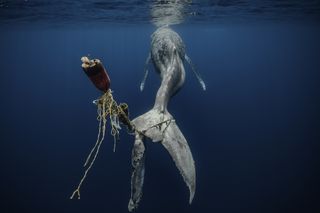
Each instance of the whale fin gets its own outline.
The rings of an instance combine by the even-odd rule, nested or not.
[[[175,122],[171,122],[164,133],[164,138],[161,143],[166,149],[169,153],[174,161],[183,178],[189,189],[190,194],[189,197],[189,203],[191,204],[195,193],[196,183],[196,177],[194,161],[189,147],[187,142],[185,138],[179,128]]]
[[[138,117],[132,121],[136,129],[136,131],[142,134],[147,138],[149,138],[154,142],[160,142],[165,148],[169,153],[188,187],[190,192],[189,203],[191,204],[195,193],[196,183],[196,175],[194,161],[190,149],[186,140],[179,128],[176,124],[174,119],[171,114],[166,111],[165,112],[155,109],[153,109]],[[133,173],[132,178],[133,180],[137,174]]]
[[[131,197],[129,201],[128,208],[130,212],[137,208],[140,200],[142,196],[142,190],[144,181],[145,165],[145,147],[143,139],[143,135],[139,134],[136,134],[136,136],[134,144],[132,151],[132,168],[133,168],[131,180]]]
[[[204,91],[206,90],[206,86],[203,80],[200,75],[196,70],[194,65],[191,60],[188,56],[189,55],[185,55],[185,59],[189,64],[193,72],[201,85],[201,86]]]
[[[145,84],[149,71],[148,66],[150,62],[151,58],[151,54],[149,53],[147,58],[145,62],[144,71],[144,76],[141,82],[140,87],[140,91],[143,91]]]

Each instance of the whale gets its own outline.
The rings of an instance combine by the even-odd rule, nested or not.
[[[132,120],[132,124],[135,130],[135,139],[132,151],[132,164],[131,189],[131,195],[128,206],[128,210],[132,211],[137,208],[142,196],[142,190],[144,181],[145,167],[145,158],[146,146],[145,141],[148,139],[155,143],[162,144],[164,148],[168,151],[181,175],[189,190],[189,202],[191,205],[196,189],[196,173],[194,160],[189,146],[186,139],[177,124],[173,116],[169,113],[167,108],[170,100],[182,87],[185,81],[186,74],[184,64],[185,60],[190,65],[192,70],[199,81],[203,90],[206,90],[205,83],[195,69],[190,59],[185,52],[185,45],[179,34],[166,25],[157,29],[151,36],[151,48],[145,63],[145,73],[140,86],[141,91],[144,89],[146,80],[149,72],[148,65],[152,61],[156,72],[160,75],[161,83],[156,95],[153,107],[148,111]]]

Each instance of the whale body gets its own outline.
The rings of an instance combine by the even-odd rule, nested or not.
[[[156,71],[160,76],[161,80],[161,84],[157,92],[154,105],[152,109],[132,120],[135,130],[136,139],[133,147],[132,156],[132,163],[133,169],[131,181],[131,196],[128,207],[129,211],[136,209],[142,196],[142,190],[144,179],[145,168],[144,164],[145,158],[145,139],[150,139],[154,142],[162,144],[171,156],[189,189],[189,203],[191,204],[195,193],[196,183],[196,174],[194,161],[190,149],[186,140],[175,121],[172,115],[168,112],[167,108],[170,98],[177,93],[184,83],[185,79],[185,70],[183,62],[186,60],[192,65],[190,60],[185,53],[185,46],[180,36],[169,27],[160,27],[151,35],[151,50],[146,63],[147,65],[151,59]],[[146,73],[140,87],[141,91],[144,87],[145,81],[149,71],[146,68]],[[195,72],[204,90],[205,86],[199,75]]]

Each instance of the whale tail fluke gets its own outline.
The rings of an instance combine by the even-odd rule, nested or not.
[[[165,134],[164,138],[161,143],[166,149],[169,153],[173,159],[183,178],[189,189],[189,204],[191,204],[195,193],[196,183],[196,177],[194,161],[190,149],[186,140],[179,128],[175,122],[171,122],[164,134]]]
[[[195,193],[196,181],[195,164],[188,143],[180,130],[171,114],[167,111],[163,112],[155,108],[131,121],[135,127],[136,131],[136,138],[132,156],[133,170],[131,182],[131,198],[129,202],[129,210],[131,211],[136,208],[142,195],[142,189],[144,177],[144,146],[140,148],[143,143],[141,138],[148,138],[155,142],[161,143],[169,153],[188,187],[190,192],[189,201],[190,205]],[[142,149],[143,153],[141,154]]]
[[[129,201],[128,208],[130,212],[136,209],[142,196],[142,190],[144,181],[145,165],[145,147],[143,139],[144,138],[141,134],[136,134],[134,145],[132,151],[132,167],[133,169],[131,179],[131,197]]]

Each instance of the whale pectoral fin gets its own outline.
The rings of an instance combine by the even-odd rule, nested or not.
[[[164,133],[164,138],[161,142],[173,159],[175,163],[190,191],[189,202],[191,204],[195,193],[196,183],[196,177],[194,161],[190,149],[186,140],[179,128],[173,120],[168,126]]]
[[[128,208],[130,212],[136,209],[142,196],[142,190],[144,181],[145,165],[145,147],[143,139],[143,136],[137,133],[136,132],[136,136],[132,152],[132,168],[133,168],[131,180],[131,197],[129,201]]]
[[[148,66],[150,62],[151,58],[151,54],[149,53],[147,58],[145,62],[144,71],[144,76],[141,82],[140,87],[140,91],[143,91],[145,84],[149,71]]]
[[[202,88],[205,92],[206,89],[206,86],[203,80],[200,75],[196,70],[194,65],[191,60],[188,56],[189,55],[185,55],[185,59],[189,64],[193,72],[197,78],[199,82],[200,83]]]

